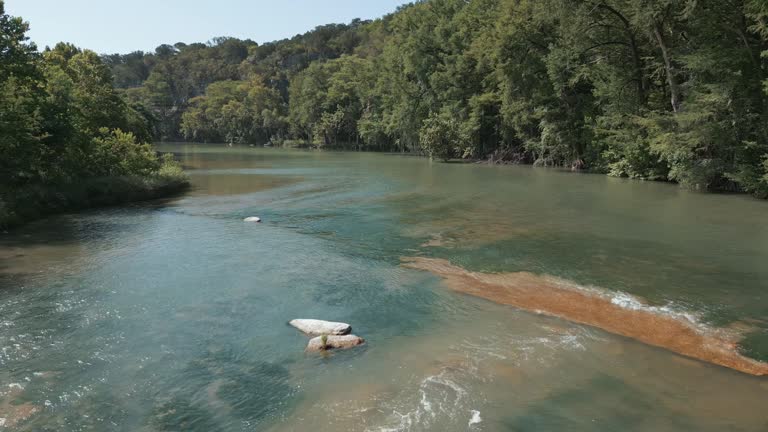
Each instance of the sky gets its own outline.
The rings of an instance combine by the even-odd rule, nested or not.
[[[373,19],[394,11],[399,5],[409,2],[404,0],[17,0],[5,0],[6,12],[13,16],[20,16],[31,25],[28,35],[41,49],[63,41],[101,53],[126,53],[139,50],[150,51],[162,44],[205,42],[214,37],[227,36],[253,40],[260,43],[281,39],[305,32],[319,25],[331,23],[349,23],[353,18]]]

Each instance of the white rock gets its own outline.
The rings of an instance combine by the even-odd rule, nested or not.
[[[352,329],[350,325],[345,323],[334,322],[311,319],[295,319],[289,322],[289,324],[310,336],[333,335],[345,335],[350,333]]]
[[[261,222],[261,218],[257,217],[249,217],[244,219],[244,222],[256,223],[260,223]]]
[[[316,352],[333,349],[350,349],[365,343],[364,339],[355,335],[347,334],[349,335],[339,335],[319,336],[311,339],[307,346],[306,351],[311,352]],[[325,343],[323,340],[325,337]]]

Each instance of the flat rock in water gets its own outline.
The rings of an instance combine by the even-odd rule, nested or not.
[[[351,333],[352,328],[349,324],[343,323],[311,319],[294,319],[288,323],[309,336],[336,335],[345,335]]]
[[[257,217],[249,217],[244,219],[244,222],[259,223],[261,222],[261,218]]]
[[[347,334],[349,335],[331,335],[325,337],[325,344],[323,341],[323,336],[312,338],[309,342],[306,349],[307,352],[316,352],[334,349],[350,349],[365,343],[364,339],[355,335]]]

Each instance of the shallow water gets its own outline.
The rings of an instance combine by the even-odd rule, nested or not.
[[[768,204],[744,197],[690,193],[666,184],[637,182],[523,167],[435,164],[420,158],[373,154],[313,152],[168,144],[163,148],[177,153],[192,175],[193,191],[172,200],[49,218],[0,237],[0,430],[277,431],[528,431],[551,430],[588,431],[768,431],[768,379],[694,360],[596,328],[487,301],[452,290],[437,274],[402,267],[402,257],[441,258],[474,273],[528,272],[551,276],[622,299],[638,299],[661,313],[684,317],[702,328],[739,334],[741,353],[768,361]],[[306,338],[285,324],[298,316],[346,321],[369,342],[359,349],[322,356],[303,354]],[[244,224],[243,217],[262,216],[263,224]]]

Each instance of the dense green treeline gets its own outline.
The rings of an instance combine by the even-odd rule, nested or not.
[[[668,180],[699,189],[741,191],[768,196],[768,75],[768,5],[758,0],[427,0],[406,6],[377,21],[324,26],[291,39],[265,44],[221,38],[206,44],[162,46],[154,53],[107,57],[116,81],[132,101],[156,117],[161,138],[254,143],[300,140],[318,146],[428,153],[432,157],[486,159],[571,167],[633,178]]]
[[[248,40],[244,41],[227,37],[216,38],[208,43],[162,45],[152,53],[137,52],[125,55],[105,55],[103,60],[112,67],[116,87],[120,88],[127,99],[147,108],[152,115],[158,138],[164,140],[191,139],[215,141],[253,142],[273,135],[283,137],[288,133],[287,119],[288,93],[291,78],[315,62],[321,62],[353,52],[365,38],[364,22],[357,20],[348,25],[326,25],[292,39],[260,45]],[[216,113],[230,102],[234,103],[220,116]],[[256,126],[242,126],[254,117]],[[190,111],[194,111],[186,120],[183,115]],[[267,92],[260,95],[250,93],[263,91]],[[259,91],[253,87],[265,87]]]
[[[41,53],[25,36],[29,26],[22,19],[5,14],[4,3],[0,0],[0,226],[27,215],[42,214],[50,211],[81,207],[83,199],[93,204],[121,201],[119,196],[108,196],[107,189],[112,190],[109,178],[114,179],[133,199],[140,198],[143,192],[154,197],[159,189],[168,190],[186,183],[179,167],[169,158],[159,158],[149,143],[153,137],[147,112],[128,103],[114,87],[111,70],[96,53],[62,43]],[[77,191],[76,196],[67,197],[67,191]],[[103,194],[105,199],[93,199],[96,194]],[[137,177],[128,182],[125,177]]]

